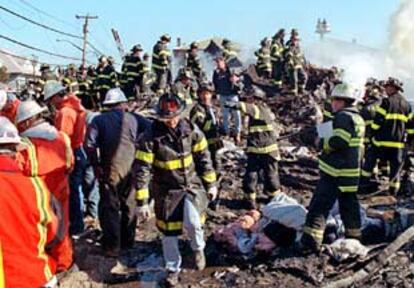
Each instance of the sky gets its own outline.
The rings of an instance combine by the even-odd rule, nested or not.
[[[258,0],[254,1],[240,0],[209,0],[205,1],[191,0],[124,0],[120,1],[110,0],[0,0],[0,5],[34,20],[66,32],[81,35],[83,22],[74,16],[83,14],[97,15],[98,19],[90,21],[90,42],[105,54],[114,56],[119,60],[119,54],[111,33],[111,28],[118,30],[125,49],[130,49],[132,45],[141,43],[146,51],[150,51],[161,34],[166,33],[171,34],[174,45],[176,37],[181,37],[184,43],[189,43],[194,40],[217,36],[225,37],[243,44],[257,46],[260,40],[267,36],[272,36],[280,28],[297,28],[304,43],[319,41],[315,31],[317,18],[326,18],[331,25],[332,31],[329,36],[347,41],[355,40],[362,45],[381,49],[387,46],[389,18],[399,5],[400,0]],[[33,46],[68,56],[80,57],[82,53],[67,42],[57,42],[56,39],[70,40],[75,44],[81,46],[81,40],[73,39],[42,29],[0,10],[0,34]],[[68,63],[68,60],[52,57],[17,46],[0,39],[0,47],[16,54],[26,56],[37,55],[41,61],[52,63]],[[96,57],[91,51],[88,55],[89,61],[95,61]]]

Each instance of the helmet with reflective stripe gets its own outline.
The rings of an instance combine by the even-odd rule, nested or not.
[[[21,102],[17,110],[16,117],[16,123],[20,123],[31,118],[35,116],[43,113],[47,111],[47,107],[41,107],[37,102],[32,100],[27,100],[29,101],[25,101]]]
[[[108,90],[107,94],[106,92],[105,101],[104,99],[103,105],[109,105],[127,102],[128,101],[123,91],[119,88],[115,88]]]
[[[158,102],[157,109],[157,114],[160,119],[170,119],[175,117],[179,115],[185,110],[186,106],[185,102],[181,100],[179,96],[174,93],[164,93],[160,98]]]
[[[48,81],[47,81],[44,87],[44,99],[45,101],[48,100],[54,96],[66,90],[66,88],[59,82],[55,80],[50,80]]]
[[[8,118],[0,116],[0,144],[19,144],[21,143],[21,139],[18,133],[18,131],[16,127],[12,124]]]

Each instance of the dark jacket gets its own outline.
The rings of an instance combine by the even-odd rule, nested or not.
[[[413,116],[411,113],[411,107],[409,104],[400,93],[396,93],[396,94],[383,99],[380,105],[376,107],[374,121],[371,126],[373,134],[373,140],[372,138],[373,145],[380,147],[384,147],[402,149],[406,140],[406,134],[410,135],[410,136],[414,134],[413,125]]]
[[[102,167],[104,173],[103,177],[112,177],[114,181],[124,177],[130,172],[135,153],[139,135],[144,131],[148,121],[140,116],[117,109],[114,109],[96,116],[88,127],[84,145],[85,150],[91,162],[94,167]]]
[[[115,88],[118,84],[118,77],[116,72],[112,66],[111,65],[107,65],[104,67],[98,67],[94,85],[96,89],[100,94],[101,99],[99,100],[103,101],[107,91],[112,88]]]
[[[254,104],[240,102],[238,105],[241,112],[249,116],[249,123],[247,141],[247,148],[246,152],[249,154],[268,154],[277,159],[279,158],[279,154],[277,142],[277,138],[278,138],[275,125],[275,117],[272,111],[265,103],[261,102]]]
[[[139,144],[133,168],[133,177],[137,192],[137,199],[139,204],[145,203],[148,199],[149,195],[148,191],[150,180],[152,180],[151,192],[155,202],[155,210],[157,221],[157,227],[166,235],[179,235],[182,229],[184,199],[187,197],[193,201],[202,216],[208,204],[206,190],[215,184],[216,178],[206,140],[202,132],[188,120],[181,120],[176,129],[168,128],[163,122],[155,121],[145,133]]]
[[[355,107],[350,107],[333,114],[332,126],[333,124],[333,134],[330,138],[322,138],[320,144],[323,151],[319,158],[319,168],[322,174],[326,174],[337,179],[339,188],[343,192],[356,192],[358,188],[361,166],[361,160],[364,148],[365,123]]]
[[[220,142],[218,115],[214,107],[209,108],[201,103],[197,103],[190,112],[190,116],[191,122],[197,125],[202,131],[207,139],[208,144],[213,148]],[[214,120],[215,117],[215,122]]]
[[[160,41],[159,40],[153,48],[152,61],[152,66],[153,70],[164,71],[168,70],[170,66],[171,60],[171,54],[167,46]]]
[[[128,55],[125,59],[125,60],[122,66],[122,77],[121,81],[120,81],[122,85],[133,84],[139,85],[143,72],[143,63],[140,57],[139,57],[132,55]]]
[[[193,53],[188,53],[187,61],[186,66],[187,67],[191,70],[194,76],[198,79],[202,78],[203,76],[202,66],[199,57],[196,55],[191,54]]]
[[[224,71],[222,71],[218,69],[215,70],[213,74],[213,83],[217,94],[226,96],[231,95],[236,95],[239,91],[239,87],[230,82],[231,72],[229,68],[228,68]]]

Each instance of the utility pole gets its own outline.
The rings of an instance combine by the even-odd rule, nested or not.
[[[96,19],[99,17],[97,16],[91,16],[88,14],[86,15],[76,15],[76,19],[84,19],[85,21],[83,27],[83,38],[82,57],[82,66],[85,67],[86,58],[87,40],[88,28],[89,20],[92,19]]]

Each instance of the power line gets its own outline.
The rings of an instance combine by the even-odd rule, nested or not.
[[[79,39],[83,39],[82,37],[77,35],[65,32],[51,27],[35,21],[30,19],[11,10],[5,7],[0,5],[0,9],[19,18],[29,22],[33,24],[48,30],[70,37]]]
[[[1,38],[5,40],[21,46],[29,49],[53,56],[71,60],[81,61],[81,59],[79,58],[63,55],[45,50],[43,49],[32,46],[18,41],[3,35],[0,35],[0,39]]]
[[[62,23],[68,26],[70,26],[74,29],[78,30],[78,27],[72,23],[64,20],[46,12],[36,7],[32,4],[27,1],[23,0],[20,0],[21,3],[30,8],[38,13],[53,19],[58,22]]]

